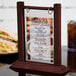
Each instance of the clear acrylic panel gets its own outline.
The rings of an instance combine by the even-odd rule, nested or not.
[[[27,61],[31,61],[40,62],[54,64],[54,12],[50,10],[51,11],[47,10],[36,10],[30,9],[26,9],[24,10],[25,18],[25,37],[26,51],[26,57],[27,55],[26,59]]]

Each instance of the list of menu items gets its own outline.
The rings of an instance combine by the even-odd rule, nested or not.
[[[30,26],[30,48],[31,56],[31,60],[33,58],[34,59],[45,60],[50,61],[51,59],[51,53],[50,40],[50,24],[48,22],[41,20],[43,21],[39,20],[35,20],[37,21],[33,21]]]

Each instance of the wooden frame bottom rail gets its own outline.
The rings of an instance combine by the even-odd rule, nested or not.
[[[69,73],[69,68],[67,68],[64,66],[63,65],[59,66],[54,65],[50,64],[43,63],[37,62],[25,61],[27,62],[17,61],[10,67],[10,68],[15,71],[17,72],[21,72],[25,73],[23,72],[28,73],[41,75],[50,76],[51,74],[54,74],[58,76],[62,76],[66,74],[68,71]],[[52,76],[53,76],[54,75],[52,75]]]

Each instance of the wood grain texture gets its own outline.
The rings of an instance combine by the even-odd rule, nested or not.
[[[24,27],[25,29],[24,20],[24,10],[26,7],[25,5],[24,7],[24,2],[17,2],[17,12],[18,26],[18,45],[19,53],[19,57],[18,61],[15,62],[10,68],[15,71],[19,72],[19,76],[24,76],[24,73],[28,73],[42,75],[49,76],[53,75],[52,76],[54,75],[59,76],[64,76],[68,71],[69,73],[69,69],[66,67],[62,65],[61,64],[61,4],[56,4],[55,3],[54,8],[49,8],[52,10],[54,10],[54,64],[49,64],[37,62],[27,61],[25,60],[26,54],[24,53],[26,53],[25,38],[25,31]],[[30,9],[34,9],[38,10],[37,9],[43,10],[47,9],[46,10],[48,9],[44,7],[45,8],[41,7],[29,7]]]
[[[61,4],[54,4],[54,64],[57,65],[61,65]]]
[[[55,4],[54,7],[54,64],[57,65],[61,65],[61,4]],[[24,20],[24,7],[23,9],[24,5],[24,2],[18,2],[17,5],[18,9],[17,9],[18,11],[17,15],[18,13],[18,36],[19,42],[18,40],[19,46],[18,45],[19,49],[19,60],[26,61],[25,59],[26,55],[25,53],[26,53],[25,39],[25,31],[24,27],[25,29]],[[31,8],[31,7],[30,6],[30,8]],[[37,8],[36,7],[36,9],[37,9]],[[22,11],[22,12],[21,13],[21,11]]]
[[[46,75],[48,76],[52,74],[59,75],[65,75],[68,71],[69,73],[69,69],[62,65],[61,66],[57,66],[50,64],[43,63],[31,62],[30,61],[24,62],[20,61],[22,62],[18,61],[16,61],[10,68],[18,72],[25,72],[33,74],[43,75],[47,76]]]
[[[37,10],[35,9],[40,10],[54,10],[54,8],[50,7],[44,7],[32,6],[24,6],[24,9],[28,8],[29,9],[34,9]]]
[[[24,27],[25,29],[24,24],[24,8],[23,10],[24,3],[22,2],[18,2],[17,5],[17,17],[18,29],[18,45],[19,57],[18,59],[21,61],[24,61],[24,57],[25,59],[24,54],[25,48],[26,48],[24,43],[25,41],[25,31]]]

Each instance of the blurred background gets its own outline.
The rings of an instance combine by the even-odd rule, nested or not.
[[[43,6],[48,7],[52,7],[54,3],[61,3],[62,5],[62,10],[61,19],[62,23],[61,30],[62,28],[61,35],[62,33],[61,37],[62,41],[62,45],[66,45],[67,47],[67,41],[68,43],[67,38],[67,25],[70,20],[76,20],[76,16],[75,18],[76,12],[76,0],[68,0],[70,1],[64,0],[36,0],[38,1],[34,0],[6,0],[8,1],[4,0],[0,0],[0,28],[7,30],[12,33],[16,35],[17,35],[17,17],[16,2],[19,1],[24,1],[25,3],[25,5],[36,6],[40,6],[45,7]]]

